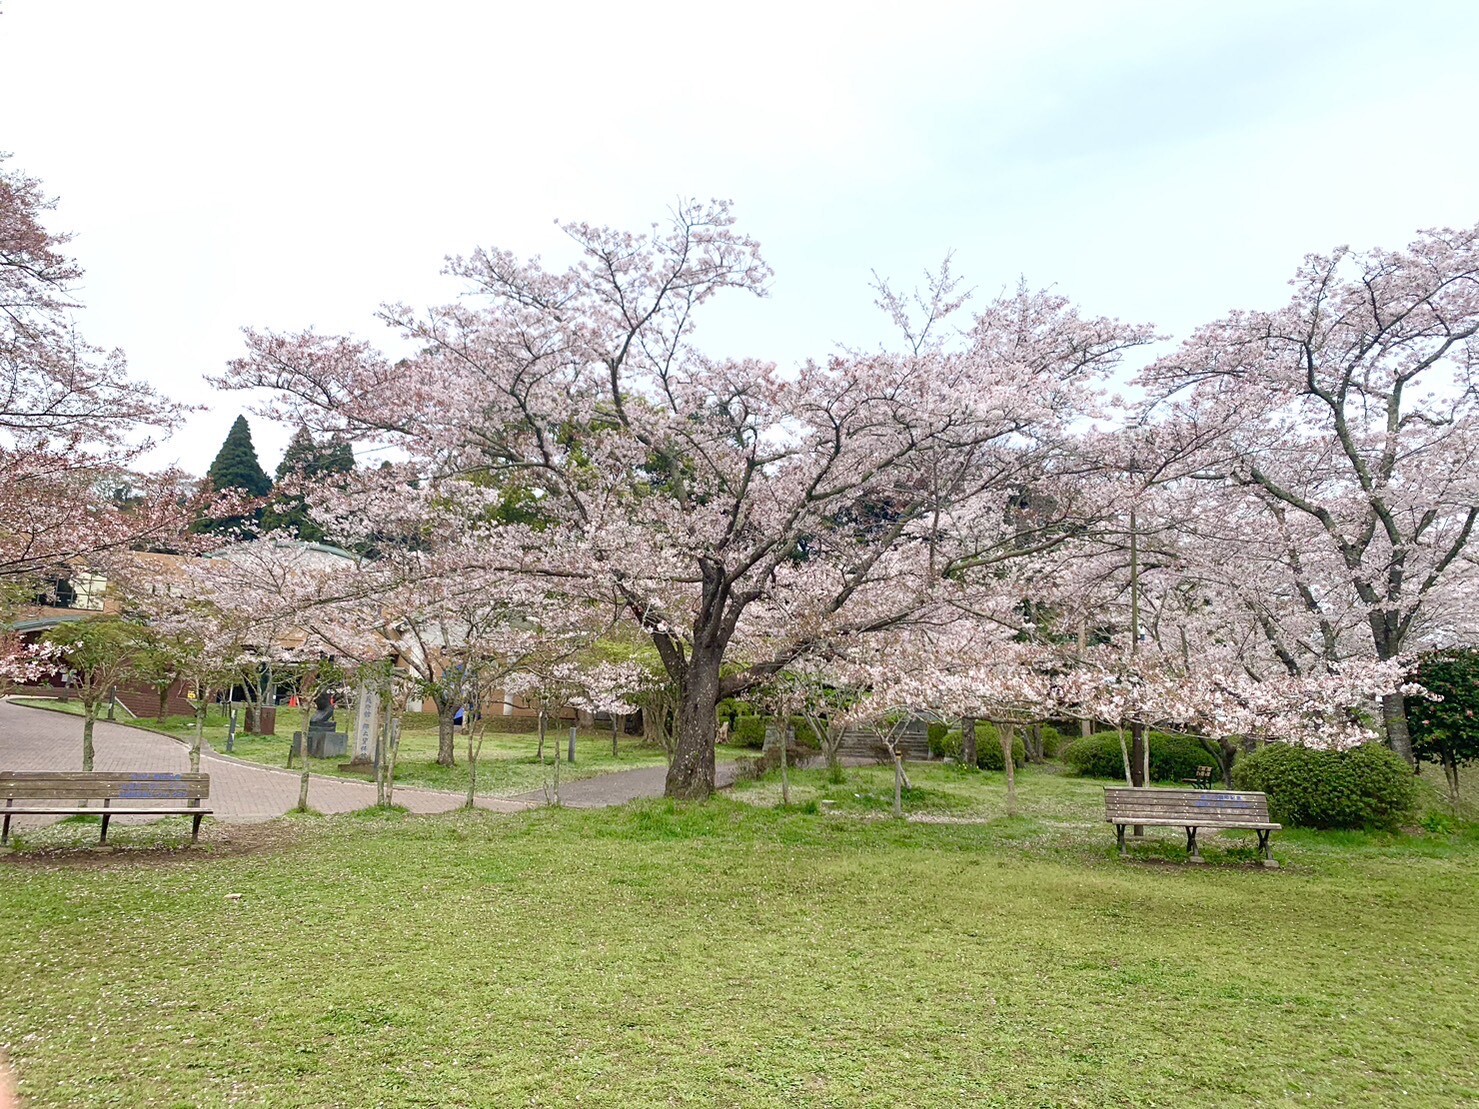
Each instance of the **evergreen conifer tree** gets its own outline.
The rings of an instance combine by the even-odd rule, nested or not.
[[[323,444],[316,443],[306,427],[300,427],[290,442],[277,469],[276,476],[279,484],[292,479],[311,479],[331,474],[350,472],[354,467],[354,457],[349,443],[336,439]],[[279,490],[278,494],[267,508],[263,518],[263,526],[270,530],[285,529],[307,541],[317,542],[324,538],[322,530],[310,517],[302,493]]]
[[[254,497],[266,496],[271,490],[272,482],[260,465],[245,416],[238,416],[207,473],[207,479],[215,491],[240,490]]]
[[[262,497],[271,492],[272,482],[261,466],[256,453],[248,423],[243,416],[238,416],[205,476],[214,491],[238,490],[254,497]],[[238,534],[259,522],[261,515],[260,511],[251,515],[197,520],[191,530],[226,535]]]

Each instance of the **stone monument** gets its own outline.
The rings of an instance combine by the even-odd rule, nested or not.
[[[374,766],[376,742],[380,723],[380,697],[377,690],[368,682],[362,680],[356,688],[354,738],[351,766]]]
[[[326,758],[341,757],[346,753],[348,745],[348,735],[335,730],[335,720],[332,696],[327,692],[321,692],[315,700],[313,711],[310,716],[307,744],[309,756],[316,758]],[[294,756],[302,754],[303,734],[295,731],[293,749]]]

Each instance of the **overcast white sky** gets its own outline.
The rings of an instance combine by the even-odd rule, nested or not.
[[[678,195],[728,197],[778,273],[770,299],[717,301],[702,323],[699,342],[712,352],[793,361],[846,345],[873,345],[886,331],[867,286],[871,269],[907,281],[954,247],[959,271],[985,296],[1018,279],[1056,287],[1094,312],[1153,322],[1177,334],[1230,308],[1276,304],[1302,253],[1339,244],[1401,246],[1416,228],[1478,222],[1479,2],[995,2],[662,4],[454,2],[0,0],[0,149],[62,199],[52,225],[76,233],[73,249],[88,270],[82,330],[96,344],[123,346],[137,372],[181,399],[210,405],[155,458],[203,473],[245,397],[214,394],[200,379],[238,352],[243,324],[381,335],[370,314],[380,301],[443,302],[455,288],[438,276],[443,256],[487,244],[559,255],[555,218],[645,227]],[[264,467],[274,469],[289,431],[252,421]]]

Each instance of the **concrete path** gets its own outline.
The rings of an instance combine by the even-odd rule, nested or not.
[[[225,756],[206,748],[201,755],[201,771],[211,775],[209,806],[215,819],[228,823],[254,823],[279,817],[297,806],[300,778],[297,772],[267,767]],[[0,701],[0,770],[73,771],[81,769],[81,718],[66,714]],[[94,770],[113,772],[149,771],[184,772],[189,770],[188,747],[175,739],[142,729],[99,721],[95,726]],[[561,803],[573,808],[598,808],[663,797],[666,767],[657,766],[610,773],[561,785]],[[321,813],[340,813],[369,807],[375,803],[374,783],[315,775],[310,779],[309,806]],[[455,792],[396,786],[393,800],[415,813],[438,813],[460,808],[466,796]],[[540,789],[505,799],[477,797],[477,807],[500,812],[520,812],[546,803],[546,794]],[[733,783],[737,767],[732,761],[718,764],[715,783],[722,789]],[[60,818],[36,817],[15,819],[12,826],[21,831],[53,822]],[[134,823],[148,818],[119,818],[117,823]]]
[[[251,823],[272,819],[296,808],[300,779],[298,772],[275,769],[203,751],[200,770],[211,775],[209,806],[215,819],[230,823]],[[81,718],[0,701],[0,770],[73,771],[81,769]],[[141,729],[101,721],[96,724],[94,770],[114,772],[145,771],[184,772],[189,770],[188,747],[172,738]],[[364,808],[375,804],[374,783],[316,776],[310,780],[309,805],[321,813],[340,813]],[[460,807],[465,799],[460,793],[398,786],[393,793],[395,802],[416,813],[444,812]],[[530,801],[478,797],[477,807],[505,813],[531,809]],[[13,823],[20,830],[51,822],[51,818],[23,818]]]

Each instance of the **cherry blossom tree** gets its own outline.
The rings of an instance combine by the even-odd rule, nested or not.
[[[118,685],[129,677],[136,661],[146,648],[142,626],[134,622],[112,617],[100,617],[57,626],[46,633],[32,656],[48,669],[65,674],[77,690],[83,710],[82,750],[82,770],[92,772],[94,761],[94,727],[101,707],[111,700]]]
[[[68,236],[47,230],[43,219],[53,204],[38,181],[8,166],[0,155],[0,580],[43,576],[84,558],[94,564],[115,552],[177,540],[191,513],[179,473],[144,475],[133,472],[133,464],[152,443],[151,435],[174,427],[184,411],[129,373],[122,354],[92,347],[79,336],[74,319],[82,270],[65,251]]]
[[[314,704],[318,694],[333,691],[362,667],[378,665],[389,651],[378,607],[361,596],[352,585],[359,572],[357,561],[296,541],[276,537],[229,545],[216,556],[189,567],[189,585],[180,593],[187,601],[204,602],[220,617],[218,626],[208,617],[200,617],[195,633],[206,643],[219,625],[220,649],[205,652],[216,665],[227,651],[236,651],[243,664],[254,666],[266,660],[277,674],[295,679],[302,704],[302,752],[298,809],[307,812],[311,770],[306,743]],[[187,621],[202,610],[193,605],[182,616]],[[245,632],[232,634],[230,628],[245,628]]]
[[[1247,548],[1235,564],[1253,575],[1246,588],[1270,648],[1291,674],[1325,670],[1346,659],[1397,660],[1420,647],[1442,646],[1474,633],[1474,561],[1469,545],[1479,513],[1479,393],[1474,376],[1479,357],[1479,229],[1425,231],[1404,250],[1335,251],[1308,255],[1293,277],[1289,303],[1273,310],[1235,312],[1198,330],[1178,351],[1154,362],[1139,378],[1148,398],[1140,418],[1198,485],[1196,525],[1209,533],[1211,549]],[[1386,739],[1404,758],[1412,755],[1403,697],[1392,690],[1382,700]]]
[[[960,299],[945,274],[921,298],[929,324],[910,329],[904,353],[843,353],[784,373],[766,362],[709,359],[690,343],[701,304],[727,288],[762,294],[770,273],[753,241],[735,231],[727,206],[684,203],[665,226],[638,235],[578,224],[565,225],[578,260],[562,271],[493,250],[450,261],[449,271],[469,286],[463,302],[423,314],[390,305],[381,314],[417,352],[398,361],[350,338],[248,332],[248,354],[229,366],[224,385],[273,391],[272,410],[324,432],[374,439],[406,452],[424,485],[455,476],[538,508],[541,543],[504,563],[582,602],[615,596],[656,649],[677,697],[676,739],[666,787],[670,797],[702,798],[713,790],[717,701],[764,683],[820,641],[909,623],[948,574],[986,566],[1025,544],[1010,519],[1023,487],[1066,450],[1069,422],[1086,407],[1085,383],[1150,334],[1109,320],[1084,319],[1062,298],[1021,289],[986,306],[962,335],[942,323]],[[885,306],[907,318],[903,300],[884,293]]]

